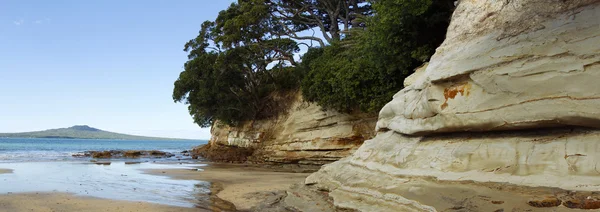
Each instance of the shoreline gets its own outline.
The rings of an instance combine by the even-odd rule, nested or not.
[[[172,206],[147,202],[135,201],[130,201],[107,199],[92,197],[82,196],[66,193],[50,192],[48,193],[12,193],[0,195],[0,208],[4,211],[90,211],[134,211],[157,212],[165,211],[176,212],[207,211],[197,208],[191,208]]]
[[[311,172],[306,169],[299,169],[294,166],[282,166],[201,162],[174,168],[134,168],[138,170],[121,169],[131,166],[118,162],[107,166],[117,165],[110,170],[119,170],[115,177],[129,179],[136,176],[136,172],[151,178],[132,178],[136,179],[152,179],[152,176],[162,176],[165,180],[178,181],[204,181],[202,188],[211,192],[198,192],[189,197],[194,200],[191,206],[180,206],[151,201],[149,202],[115,198],[93,195],[87,196],[87,192],[75,187],[70,189],[39,191],[30,188],[18,189],[7,189],[6,193],[0,194],[0,209],[12,209],[9,211],[36,211],[43,210],[66,211],[166,211],[245,211],[262,207],[262,203],[280,198],[294,184],[302,183]],[[105,165],[72,163],[52,162],[55,169],[67,168],[92,166],[94,170],[104,170]],[[22,180],[22,176],[15,177],[11,166],[0,168],[0,174],[9,181]],[[17,167],[36,172],[43,170],[37,162],[19,162],[31,166],[26,168],[19,166]],[[141,196],[149,188],[136,187]],[[148,163],[153,166],[157,165],[161,166],[170,164]],[[29,171],[18,173],[27,177]],[[113,187],[101,186],[104,191]],[[197,188],[187,187],[183,190],[200,188],[195,184]],[[95,173],[104,175],[104,171]],[[130,167],[140,166],[138,163]],[[111,205],[110,209],[103,206]],[[40,164],[47,168],[47,164]],[[113,185],[116,182],[108,182]],[[73,189],[77,192],[72,193]]]
[[[148,204],[147,208],[155,206],[170,211],[179,211],[183,208],[190,208],[198,210],[196,200],[197,195],[209,192],[209,183],[198,184],[198,181],[191,181],[171,179],[165,176],[159,177],[142,173],[142,169],[169,169],[183,167],[179,165],[149,163],[129,164],[125,161],[113,162],[102,164],[85,162],[61,161],[53,161],[51,162],[30,162],[0,163],[0,171],[5,174],[0,174],[0,197],[0,211],[15,211],[7,209],[14,208],[18,211],[27,211],[27,199],[37,199],[30,196],[34,194],[44,194],[45,201],[32,202],[32,207],[42,207],[41,211],[50,211],[42,208],[47,207],[53,208],[55,204],[71,204],[73,210],[59,209],[53,211],[88,211],[84,209],[74,210],[89,204],[92,209],[113,202],[134,203],[144,205]],[[98,199],[103,199],[102,204],[90,205]],[[130,211],[141,211],[129,206]],[[73,203],[73,199],[78,200]],[[36,209],[32,211],[40,211]]]
[[[245,211],[257,206],[266,199],[279,195],[278,191],[286,190],[294,184],[303,182],[310,173],[295,173],[285,169],[267,168],[250,164],[205,163],[208,166],[198,167],[199,171],[192,169],[158,169],[142,170],[148,174],[166,176],[176,179],[189,180],[197,180],[206,181],[211,183],[211,194],[208,198],[212,207],[232,210],[230,203],[235,206],[234,210]]]

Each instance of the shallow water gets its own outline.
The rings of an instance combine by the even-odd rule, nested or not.
[[[151,140],[125,140],[103,139],[71,139],[49,138],[0,138],[0,162],[48,161],[60,161],[79,160],[72,157],[72,154],[89,150],[101,151],[108,150],[158,150],[173,153],[179,153],[184,150],[188,150],[196,146],[207,143],[207,140],[163,140],[159,141]],[[170,160],[176,160],[174,157]]]
[[[12,169],[14,173],[6,174],[0,174],[0,194],[27,192],[64,192],[87,196],[120,200],[139,201],[186,207],[193,207],[196,202],[196,195],[201,194],[209,194],[209,182],[190,180],[176,180],[168,177],[144,174],[142,169],[175,169],[182,168],[198,171],[189,164],[158,164],[152,163],[130,164],[126,165],[121,161],[113,162],[109,165],[99,165],[92,163],[71,161],[69,162],[24,162],[0,163],[0,169]],[[192,166],[201,166],[199,163]]]

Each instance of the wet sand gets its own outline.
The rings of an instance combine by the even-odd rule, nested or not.
[[[136,202],[140,201],[182,207],[195,207],[196,194],[210,193],[209,183],[191,180],[179,180],[170,178],[166,176],[155,176],[142,173],[142,169],[174,169],[186,168],[186,166],[175,164],[163,164],[145,163],[128,165],[121,161],[116,161],[109,164],[101,165],[92,163],[72,162],[36,162],[0,163],[0,169],[13,169],[12,173],[0,175],[0,194],[16,193],[68,193],[80,196],[89,196],[99,198],[120,200]]]
[[[228,164],[221,164],[215,163],[208,166],[198,167],[203,171],[198,171],[192,168],[188,169],[150,170],[146,170],[146,173],[152,174],[169,176],[175,179],[198,180],[207,181],[213,183],[213,190],[218,198],[233,203],[237,210],[247,210],[256,205],[271,195],[273,191],[284,190],[288,189],[293,184],[302,182],[310,173],[300,173],[280,172],[270,168],[262,168],[248,165]]]
[[[147,164],[124,165],[120,162],[105,166],[101,166],[93,164],[40,163],[7,164],[0,171],[3,175],[3,181],[13,186],[3,187],[4,192],[0,193],[0,211],[159,211],[218,211],[222,210],[229,211],[233,209],[242,210],[247,210],[265,200],[276,195],[275,191],[286,190],[293,184],[302,182],[309,174],[285,172],[279,169],[256,167],[258,166],[232,164],[188,165],[177,167]],[[59,181],[56,188],[49,186],[54,184],[46,182],[36,182],[32,176],[39,176],[37,172],[44,172],[51,178]],[[150,190],[165,186],[169,188],[167,194],[162,191],[153,195]],[[65,177],[62,172],[45,170],[46,168],[52,170],[77,170]],[[209,185],[204,182],[210,182],[210,186],[205,188],[211,191],[200,192],[202,184]],[[101,184],[89,182],[89,177],[102,182]],[[185,207],[176,201],[191,201],[184,204],[191,206]],[[161,204],[150,203],[141,199],[153,200]],[[147,174],[162,176],[164,179],[157,178]],[[76,185],[62,180],[79,182]],[[132,180],[136,182],[122,184]],[[114,196],[105,196],[108,192]],[[15,172],[11,166],[17,167]],[[37,184],[26,183],[35,181]],[[109,178],[114,180],[108,180],[103,178]],[[139,167],[139,172],[135,171]]]
[[[173,212],[203,211],[197,208],[187,208],[154,204],[145,202],[123,201],[96,198],[77,196],[64,193],[21,193],[19,194],[10,194],[0,195],[0,211],[9,211],[13,212],[30,211],[42,212],[61,211],[89,211],[93,212],[98,211],[129,211],[160,212],[164,211]]]

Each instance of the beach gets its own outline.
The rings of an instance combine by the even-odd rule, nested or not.
[[[310,173],[295,173],[291,172],[287,169],[267,168],[254,165],[240,164],[211,163],[207,166],[201,167],[201,171],[191,171],[187,169],[176,169],[162,170],[158,169],[148,170],[144,171],[150,174],[168,176],[174,179],[207,181],[213,184],[211,188],[213,194],[220,199],[233,204],[237,210],[248,210],[266,199],[275,195],[277,191],[288,189],[293,184],[302,182]],[[213,205],[217,200],[213,200]]]
[[[308,171],[297,167],[269,167],[247,164],[230,164],[212,163],[194,159],[182,153],[197,142],[189,141],[176,141],[172,142],[154,141],[79,140],[59,139],[0,139],[4,149],[0,149],[0,211],[191,211],[222,211],[247,210],[268,199],[278,195],[293,184],[302,182],[308,173],[292,173]],[[140,155],[136,157],[127,157],[118,154],[111,149],[153,151],[157,148],[170,154],[164,155]],[[88,150],[112,152],[110,158],[97,158],[84,154]]]
[[[20,193],[18,194],[8,194],[0,195],[0,211],[9,211],[13,212],[30,211],[42,212],[61,211],[88,211],[92,212],[101,211],[133,211],[156,212],[176,212],[199,211],[204,211],[197,208],[191,208],[171,206],[142,202],[124,201],[87,197],[77,196],[65,193]]]
[[[67,162],[35,162],[1,163],[0,211],[247,211],[266,200],[278,197],[282,191],[297,183],[301,183],[310,174],[306,173],[293,173],[291,169],[266,168],[257,165],[239,164],[205,163],[197,161],[159,163],[147,162],[136,164],[128,164],[122,161],[113,161],[99,164],[95,163],[66,161]]]

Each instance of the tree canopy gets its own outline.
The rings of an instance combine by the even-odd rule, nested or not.
[[[188,108],[196,123],[203,127],[210,126],[216,119],[232,125],[247,120],[266,118],[274,114],[270,110],[271,94],[276,91],[301,88],[307,99],[316,102],[325,107],[347,112],[357,110],[368,112],[376,112],[401,88],[403,79],[411,73],[413,69],[428,59],[444,38],[450,15],[453,9],[453,1],[410,0],[240,0],[221,12],[216,19],[202,23],[198,36],[185,44],[184,51],[188,52],[188,60],[184,66],[184,70],[174,84],[173,100],[189,104]],[[300,61],[295,58],[302,48],[308,49]]]
[[[347,112],[359,110],[365,112],[377,112],[391,99],[394,94],[403,88],[404,78],[411,74],[415,68],[427,61],[444,39],[446,30],[454,7],[453,1],[433,0],[378,0],[373,3],[374,15],[367,18],[365,24],[366,28],[354,28],[349,34],[348,38],[324,47],[321,56],[310,62],[310,69],[302,85],[302,89],[308,100],[317,102],[323,106]]]

